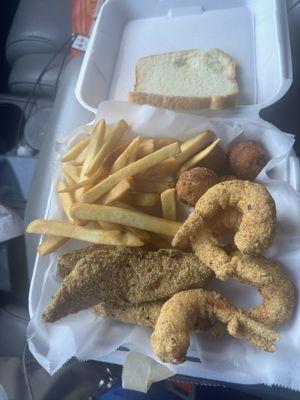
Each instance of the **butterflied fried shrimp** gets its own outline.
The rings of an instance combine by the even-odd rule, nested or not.
[[[295,304],[295,290],[292,283],[276,263],[262,256],[242,254],[239,250],[227,254],[220,246],[218,235],[223,233],[227,229],[233,229],[237,227],[241,217],[235,209],[229,209],[221,213],[195,235],[191,238],[192,248],[201,261],[211,268],[215,273],[217,278],[224,279],[232,278],[237,280],[242,283],[246,283],[253,286],[258,289],[263,299],[263,303],[260,306],[249,311],[249,315],[256,320],[270,327],[281,326],[290,318]]]
[[[248,181],[235,180],[218,183],[208,190],[197,202],[195,211],[190,215],[176,234],[172,242],[173,246],[181,247],[185,245],[188,239],[192,236],[219,212],[230,207],[235,208],[241,213],[241,217],[238,229],[235,234],[234,239],[234,243],[241,252],[247,254],[258,253],[269,247],[273,238],[275,233],[276,215],[275,203],[269,193],[262,185]]]
[[[214,275],[212,271],[199,261],[198,257],[193,254],[166,249],[162,249],[158,251],[149,251],[141,249],[133,249],[125,248],[120,250],[101,250],[85,256],[78,261],[75,267],[64,280],[58,291],[54,296],[51,303],[43,314],[44,321],[53,322],[71,313],[92,307],[103,301],[116,304],[130,303],[135,304],[168,298],[178,291],[192,288],[205,286]]]
[[[199,319],[215,316],[220,321],[226,325],[228,333],[237,338],[246,340],[261,349],[270,352],[275,351],[276,347],[273,342],[279,339],[279,335],[270,329],[255,321],[230,304],[227,300],[215,292],[198,289],[181,292],[176,294],[163,305],[161,312],[159,316],[151,339],[153,348],[158,357],[164,362],[176,364],[183,362],[189,346],[189,333],[193,328]]]

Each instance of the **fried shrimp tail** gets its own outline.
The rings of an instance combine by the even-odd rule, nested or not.
[[[276,350],[276,346],[273,342],[279,339],[279,335],[272,330],[253,320],[238,309],[230,304],[227,300],[215,292],[202,289],[196,289],[181,292],[176,294],[163,305],[159,316],[151,339],[153,348],[158,357],[164,362],[176,364],[184,362],[185,357],[190,343],[189,334],[193,329],[198,320],[214,316],[225,325],[228,333],[237,338],[246,340],[255,346],[265,351],[272,352]]]
[[[272,342],[279,340],[279,336],[276,332],[271,329],[266,327],[261,323],[256,322],[249,317],[242,313],[239,313],[235,316],[228,322],[227,327],[228,333],[235,338],[242,339],[247,341],[256,347],[263,350],[267,352],[274,352],[276,349],[276,345]]]

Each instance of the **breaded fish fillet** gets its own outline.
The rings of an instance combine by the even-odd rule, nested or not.
[[[98,245],[96,246],[92,246],[60,255],[57,258],[57,275],[64,279],[74,268],[77,262],[82,258],[100,250],[113,250],[117,247],[114,246],[102,245]]]
[[[103,318],[109,318],[118,320],[127,323],[139,325],[147,327],[154,328],[162,306],[165,301],[153,301],[155,302],[143,303],[136,305],[128,304],[124,305],[100,303],[91,308],[91,311]],[[74,268],[76,264],[82,257],[100,250],[113,250],[112,246],[90,246],[92,247],[85,248],[81,250],[75,251],[58,256],[57,267],[57,275],[64,279]],[[211,327],[210,320],[200,319],[197,324],[195,330],[200,332],[205,331]]]
[[[123,322],[147,327],[154,328],[157,320],[161,311],[164,301],[156,301],[149,303],[144,303],[137,305],[128,304],[126,305],[118,305],[103,303],[98,304],[91,309],[94,312],[98,315],[104,318],[110,318],[118,320]],[[199,332],[209,331],[212,327],[210,320],[205,318],[197,320],[193,330]]]
[[[94,251],[90,254],[82,257],[71,272],[64,280],[60,288],[43,314],[44,321],[53,322],[71,313],[75,313],[81,310],[90,308],[101,302],[116,304],[139,304],[168,298],[179,291],[191,288],[204,287],[215,274],[208,268],[193,254],[169,249],[162,249],[158,251],[149,251],[142,249],[137,249],[123,248],[125,249],[104,250]]]

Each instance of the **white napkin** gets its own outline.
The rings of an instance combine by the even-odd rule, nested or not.
[[[293,187],[299,180],[299,168],[296,157],[289,155],[294,142],[293,136],[281,132],[263,121],[231,120],[209,119],[195,115],[181,114],[146,106],[140,106],[123,102],[104,102],[98,108],[97,119],[104,117],[110,124],[124,118],[131,126],[129,135],[138,134],[146,136],[168,136],[183,139],[205,129],[212,129],[221,140],[221,145],[226,148],[235,140],[252,139],[263,143],[272,158],[256,179],[266,186],[274,198],[278,213],[278,230],[273,245],[265,254],[279,262],[295,284],[296,288],[300,288],[300,271],[299,267],[300,251],[300,197]],[[50,255],[47,270],[38,270],[41,262],[38,256],[30,293],[31,319],[28,329],[29,348],[41,365],[51,374],[61,367],[70,357],[75,356],[79,359],[109,360],[109,354],[122,345],[158,360],[152,351],[150,340],[151,330],[111,320],[104,320],[89,311],[83,311],[60,320],[53,324],[44,324],[40,317],[42,312],[59,286],[60,280],[56,276],[56,262],[55,255]],[[192,334],[190,347],[188,355],[195,358],[179,366],[167,365],[173,372],[231,382],[276,384],[300,390],[300,314],[297,306],[291,321],[283,328],[279,329],[281,336],[277,352],[270,354],[259,350],[247,343],[227,336],[217,341],[207,334]],[[233,282],[221,282],[216,281],[213,285],[235,303],[246,307],[258,304],[259,296],[253,288]],[[56,195],[53,194],[47,218],[58,216],[61,212]],[[60,252],[87,245],[70,240]],[[59,151],[69,145],[59,145]],[[77,139],[72,135],[72,141]]]

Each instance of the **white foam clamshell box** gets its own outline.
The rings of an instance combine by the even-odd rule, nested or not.
[[[128,92],[134,88],[136,62],[142,57],[165,52],[196,48],[204,50],[220,48],[237,61],[237,79],[240,89],[236,108],[220,111],[202,110],[202,115],[225,122],[229,121],[261,124],[264,128],[269,127],[277,132],[279,130],[259,118],[259,111],[275,102],[285,94],[292,82],[292,69],[285,1],[279,0],[107,0],[98,16],[85,56],[76,88],[76,96],[81,104],[96,115],[99,104],[107,100],[127,101]],[[199,374],[200,364],[195,360],[182,365],[180,372],[202,377],[222,380],[223,373],[213,373],[202,368]],[[289,176],[285,179],[298,191],[300,182],[298,160],[292,151],[289,157]],[[123,363],[127,352],[120,350],[100,358],[104,361]],[[237,371],[233,381],[247,383],[258,383],[258,380]],[[35,267],[35,275],[41,275],[41,267],[44,263],[38,255]],[[30,314],[33,315],[34,291],[31,287]],[[123,107],[118,102],[116,114]],[[106,104],[101,107],[105,114]]]

